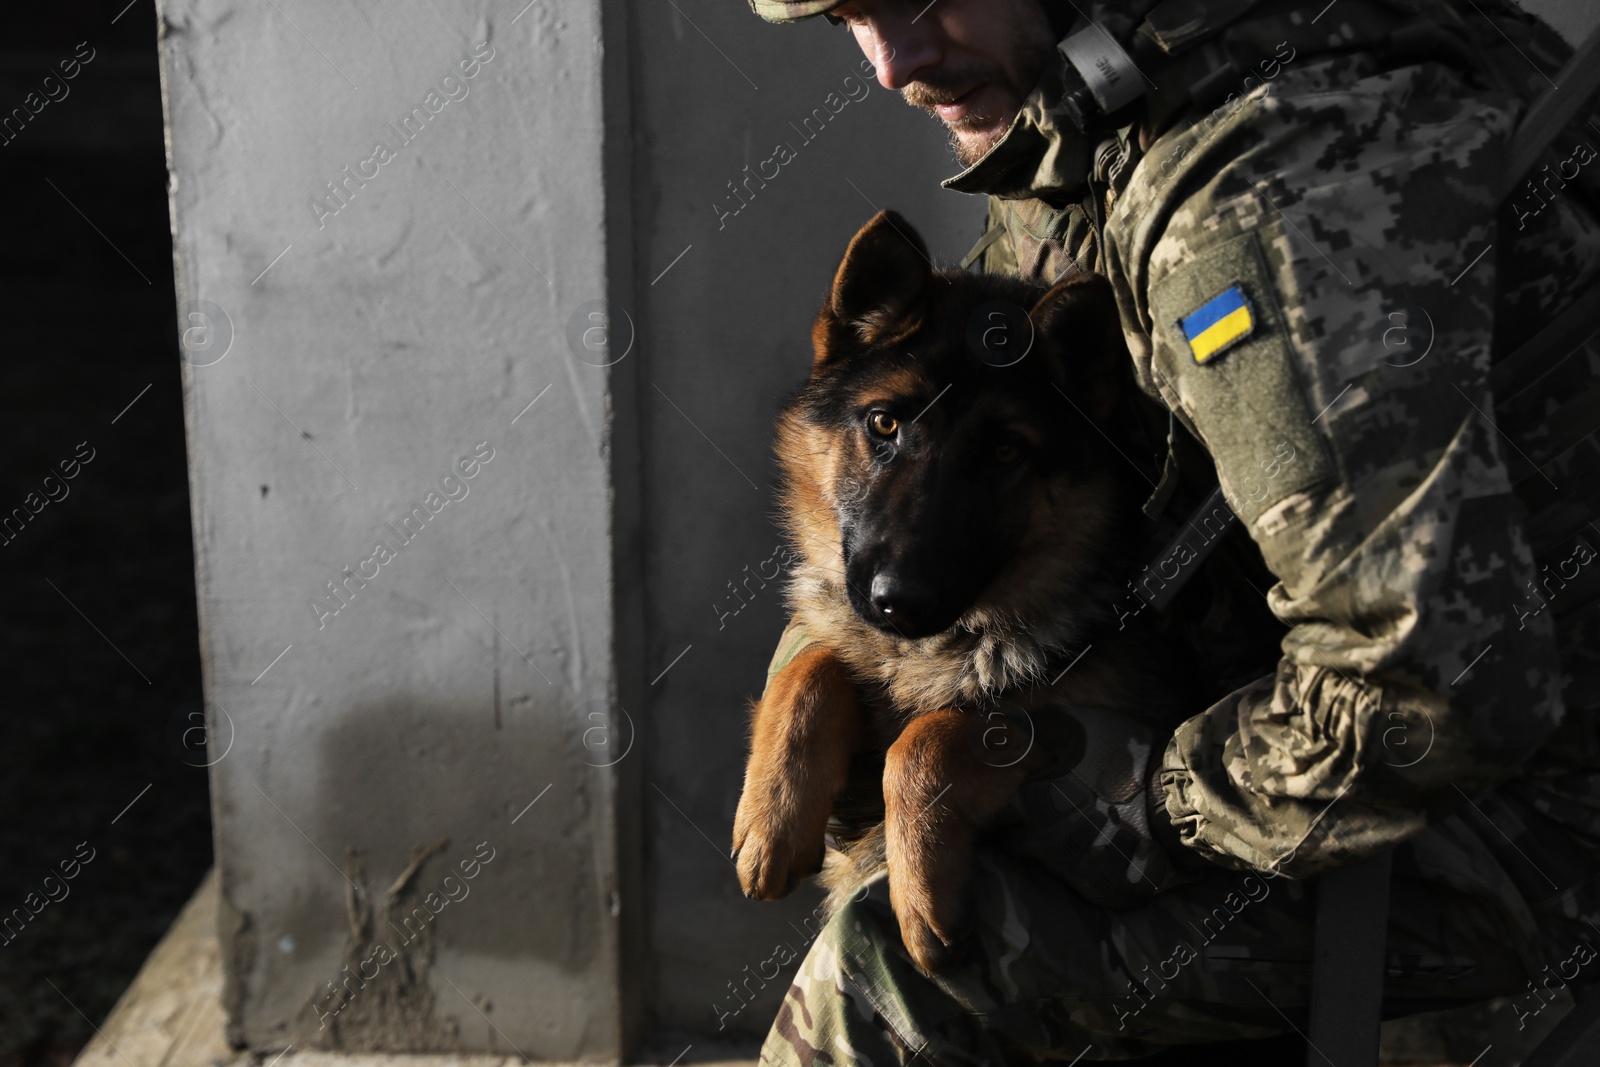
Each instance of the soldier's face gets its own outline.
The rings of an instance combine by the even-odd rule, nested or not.
[[[951,135],[953,149],[963,166],[975,162],[1001,137],[1036,84],[1056,40],[1039,0],[854,0],[830,12],[847,23],[860,47],[876,68],[881,85],[901,92],[906,101],[942,119]]]

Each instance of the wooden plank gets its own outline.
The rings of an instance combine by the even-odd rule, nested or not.
[[[220,1000],[222,972],[216,937],[216,878],[214,870],[207,875],[93,1038],[76,1060],[74,1067],[188,1067],[211,1067],[244,1058],[228,1048],[223,1036],[224,1016]]]

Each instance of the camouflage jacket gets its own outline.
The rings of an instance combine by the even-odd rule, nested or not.
[[[1552,900],[1588,877],[1600,831],[1600,774],[1594,710],[1600,702],[1600,528],[1600,451],[1591,435],[1600,406],[1600,352],[1581,348],[1534,390],[1492,392],[1490,365],[1591,286],[1600,272],[1598,124],[1558,136],[1544,168],[1503,207],[1491,198],[1509,131],[1568,51],[1546,26],[1508,6],[1346,1],[1318,27],[1323,1],[1258,5],[1249,25],[1194,58],[1238,75],[1222,99],[1169,91],[1199,78],[1179,63],[1145,72],[1160,85],[1140,120],[1090,144],[1060,111],[1060,54],[1003,139],[947,187],[990,196],[990,227],[968,261],[1048,284],[1075,270],[1100,270],[1114,280],[1139,381],[1208,451],[1225,495],[1276,581],[1260,593],[1287,628],[1276,669],[1243,685],[1180,727],[1155,762],[1167,814],[1186,845],[1220,863],[1308,876],[1410,838],[1414,861],[1461,889],[1498,898],[1526,930],[1529,902]],[[1096,22],[1127,16],[1086,4]]]

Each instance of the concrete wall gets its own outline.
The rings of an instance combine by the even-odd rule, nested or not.
[[[939,126],[863,75],[863,58],[846,31],[819,21],[779,28],[754,20],[743,3],[641,3],[634,4],[639,319],[646,386],[642,398],[650,678],[674,664],[650,689],[647,785],[653,1018],[660,1029],[760,1036],[769,1027],[787,980],[769,981],[786,946],[803,952],[817,895],[807,887],[780,905],[745,900],[727,855],[743,766],[747,701],[758,694],[783,621],[780,584],[751,577],[776,567],[771,429],[777,410],[810,371],[809,325],[849,238],[879,207],[896,207],[923,231],[938,259],[959,260],[981,232],[983,201],[938,189],[938,180],[955,171]]]
[[[618,547],[636,537],[636,507],[613,496],[619,456],[608,404],[628,402],[629,388],[568,349],[568,320],[581,305],[625,290],[630,269],[607,225],[606,73],[599,2],[511,6],[440,0],[329,5],[165,0],[163,45],[192,484],[232,1036],[255,1046],[518,1050],[537,1058],[616,1057],[640,1000],[631,990],[627,930],[642,919],[634,822],[638,804],[609,714],[629,688],[627,592],[618,592]]]
[[[904,209],[949,259],[976,238],[982,204],[935,188],[950,168],[936,127],[864,77],[848,36],[823,24],[769,28],[739,4],[434,0],[330,5],[163,0],[163,56],[215,819],[233,1038],[255,1046],[519,1051],[537,1059],[615,1059],[640,1033],[760,1034],[779,990],[736,1012],[727,987],[770,958],[780,938],[801,949],[809,899],[775,907],[744,901],[725,853],[742,771],[744,711],[782,624],[776,584],[735,614],[727,585],[772,556],[770,426],[781,399],[806,373],[808,322],[848,236],[880,205]],[[726,186],[784,142],[796,154],[745,208]]]

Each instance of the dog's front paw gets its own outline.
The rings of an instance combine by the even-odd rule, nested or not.
[[[888,856],[890,897],[906,950],[919,968],[931,974],[953,961],[955,948],[964,929],[966,891],[971,857],[971,843],[959,827],[946,825],[944,839],[936,844],[925,827],[897,827],[892,819],[888,828]]]
[[[742,888],[746,896],[763,900],[775,900],[786,896],[800,881],[821,869],[824,852],[824,834],[827,812],[823,809],[819,822],[814,813],[808,818],[799,809],[799,805],[778,786],[763,788],[763,783],[748,783],[739,803],[734,826],[733,856]]]
[[[828,648],[816,646],[800,652],[774,676],[753,711],[751,750],[734,826],[733,857],[745,895],[768,901],[786,896],[800,880],[822,869],[826,826],[835,797],[846,784],[851,754],[857,746],[860,712],[854,684],[844,666]]]
[[[886,810],[885,826],[890,895],[907,951],[918,966],[929,973],[951,962],[967,913],[967,895],[978,829],[1015,790],[1018,773],[1014,768],[998,769],[982,761],[977,740],[985,726],[983,720],[952,708],[923,714],[911,722],[888,751],[883,781]]]
[[[955,935],[941,932],[939,920],[930,913],[926,913],[914,905],[896,904],[895,910],[903,943],[913,962],[925,973],[936,973],[952,960]],[[894,889],[891,882],[891,898]]]

